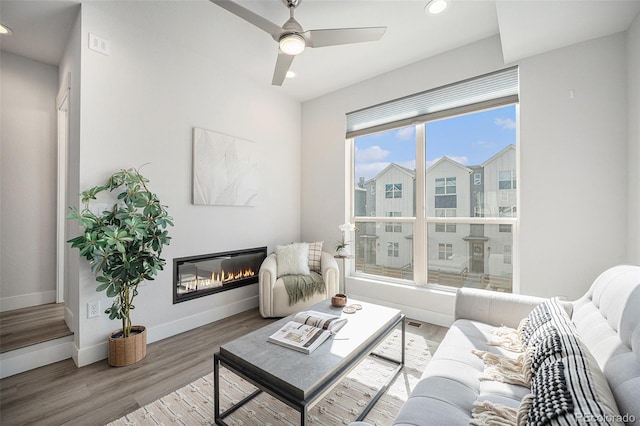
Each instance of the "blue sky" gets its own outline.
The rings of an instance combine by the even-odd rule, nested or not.
[[[515,105],[505,107],[429,122],[426,128],[427,150],[427,167],[445,156],[466,165],[479,165],[509,145],[516,143]],[[356,182],[361,177],[369,179],[374,177],[392,162],[415,170],[415,131],[413,126],[355,138]]]

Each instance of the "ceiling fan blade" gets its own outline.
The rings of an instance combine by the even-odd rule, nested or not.
[[[365,27],[361,28],[324,29],[320,30],[311,30],[304,33],[308,42],[307,47],[323,47],[337,45],[365,42],[379,40],[385,33],[387,27]]]
[[[281,86],[292,63],[295,57],[294,55],[290,55],[286,54],[279,49],[278,56],[276,64],[272,81],[272,85]]]
[[[213,3],[245,20],[268,33],[277,41],[278,41],[284,30],[279,26],[272,22],[234,2],[227,0],[209,0]]]

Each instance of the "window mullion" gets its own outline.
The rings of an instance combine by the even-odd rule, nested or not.
[[[416,147],[416,178],[415,182],[416,188],[416,219],[414,227],[414,280],[417,286],[423,286],[427,284],[427,261],[428,257],[427,248],[426,221],[425,223],[426,209],[426,189],[425,185],[426,169],[426,139],[426,124],[423,122],[416,125],[415,143]]]

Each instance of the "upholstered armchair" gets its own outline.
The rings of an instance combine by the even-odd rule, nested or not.
[[[287,246],[279,246],[274,253],[267,256],[260,268],[259,279],[260,314],[264,317],[283,317],[298,312],[311,305],[331,297],[339,292],[339,271],[337,262],[331,254],[321,251],[316,244],[322,243],[312,243],[306,245],[312,247],[311,254],[298,253],[299,264],[304,259],[308,264],[308,268],[294,266],[284,257],[285,252],[294,246],[304,248],[305,243],[297,243]],[[320,276],[324,282],[324,286],[316,286],[314,291],[295,292],[288,282],[285,286],[285,281],[300,279],[303,286],[305,281],[310,283],[312,273],[318,280]],[[318,274],[313,274],[314,270]]]

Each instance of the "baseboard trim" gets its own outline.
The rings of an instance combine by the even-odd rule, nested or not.
[[[454,321],[454,316],[428,310],[400,304],[390,302],[385,300],[381,300],[364,296],[355,293],[352,298],[366,302],[394,308],[401,310],[406,316],[408,318],[448,328]]]
[[[56,302],[56,294],[55,290],[47,291],[0,298],[0,312],[4,312],[18,309]]]
[[[152,343],[199,327],[257,307],[259,303],[259,298],[257,295],[229,303],[194,315],[156,326],[147,328],[147,342]],[[104,360],[108,357],[108,345],[106,340],[102,343],[78,350],[74,344],[73,349],[74,352],[72,356],[78,366],[81,367]]]
[[[347,277],[348,296],[353,299],[365,301],[399,309],[409,318],[445,327],[450,327],[454,320],[455,298],[455,290],[445,290],[388,282],[383,282],[364,277],[353,277]]]
[[[53,340],[22,348],[0,354],[0,378],[4,378],[30,370],[60,361],[71,358],[73,350],[73,336],[67,336],[62,338]]]

